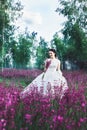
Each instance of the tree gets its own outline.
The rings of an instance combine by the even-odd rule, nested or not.
[[[62,14],[66,17],[67,17],[68,22],[67,20],[67,22],[71,23],[72,26],[72,24],[75,25],[73,24],[78,23],[79,26],[84,29],[84,30],[87,34],[87,20],[86,22],[87,16],[87,1],[85,0],[60,0],[59,3],[61,6],[60,6],[55,10],[58,12],[61,14]]]
[[[63,39],[59,38],[57,33],[55,33],[52,40],[51,41],[51,47],[56,49],[57,53],[57,57],[60,59],[61,63],[61,68],[63,64],[66,59],[66,57],[67,47],[65,43],[64,45]]]
[[[6,52],[7,50],[8,52],[7,48],[9,45],[9,41],[10,37],[14,34],[14,30],[16,29],[14,25],[11,24],[13,23],[16,18],[16,21],[18,17],[21,16],[21,11],[23,8],[23,7],[20,2],[21,1],[15,2],[15,0],[0,0],[0,52],[1,52],[0,56],[2,56],[1,58],[3,62],[3,59]]]
[[[87,1],[85,0],[60,0],[60,4],[61,6],[56,9],[58,10],[55,10],[61,14],[63,14],[66,18],[67,16],[67,22],[66,20],[65,25],[62,31],[62,32],[64,35],[64,41],[67,45],[67,58],[68,58],[73,61],[82,62],[86,61],[87,57],[87,29]]]
[[[55,33],[52,40],[51,41],[51,45],[53,49],[54,47],[57,51],[57,54],[59,58],[61,61],[65,60],[66,46],[63,41],[63,40],[59,38],[57,33]]]
[[[48,55],[47,53],[48,51],[48,45],[46,41],[41,37],[40,36],[40,41],[38,47],[37,46],[36,57],[36,64],[37,68],[43,69],[44,62]]]
[[[17,42],[13,42],[15,43],[13,47],[12,46],[13,52],[13,54],[15,66],[17,68],[24,68],[31,67],[30,64],[31,57],[33,52],[32,53],[33,42],[32,37],[32,33],[31,35],[28,31],[27,33],[27,29],[24,34],[20,34]]]

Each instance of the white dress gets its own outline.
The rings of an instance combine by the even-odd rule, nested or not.
[[[39,92],[42,92],[44,94],[48,94],[48,93],[61,95],[59,96],[62,97],[65,91],[65,89],[66,91],[68,87],[67,82],[65,78],[62,74],[61,70],[57,71],[57,68],[60,61],[59,60],[55,58],[56,59],[49,60],[51,59],[47,59],[46,62],[49,61],[47,62],[51,61],[51,62],[48,67],[46,71],[46,72],[41,73],[41,74],[34,79],[25,89],[21,92],[22,96],[23,97],[34,89],[37,88],[36,90]]]

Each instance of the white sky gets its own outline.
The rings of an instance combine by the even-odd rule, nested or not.
[[[45,40],[49,42],[49,41],[53,39],[52,38],[55,33],[55,32],[59,32],[63,26],[62,24],[65,20],[66,19],[62,16],[57,14],[59,13],[55,12],[56,8],[60,5],[58,5],[58,0],[21,0],[22,5],[24,5],[23,14],[22,18],[19,18],[19,19],[16,24],[19,26],[20,26],[20,30],[23,31],[24,31],[25,28],[28,27],[28,29],[31,33],[32,32],[34,31],[38,33],[38,37],[42,36]],[[60,37],[61,35],[61,33],[57,33],[59,34]]]

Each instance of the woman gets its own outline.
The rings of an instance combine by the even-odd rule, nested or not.
[[[49,49],[48,54],[49,52],[49,57],[51,58],[46,59],[45,63],[44,72],[35,78],[21,93],[23,98],[24,97],[30,92],[34,89],[37,88],[36,90],[38,90],[38,92],[42,92],[44,94],[48,94],[48,93],[60,95],[61,98],[64,94],[65,90],[67,90],[68,86],[67,87],[67,82],[65,78],[62,74],[61,70],[60,69],[60,60],[56,57],[56,53],[55,49]]]

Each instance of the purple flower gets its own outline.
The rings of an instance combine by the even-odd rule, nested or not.
[[[87,106],[86,105],[84,102],[80,105],[83,107]]]
[[[58,116],[57,118],[59,122],[62,122],[63,121],[63,117],[59,115]]]
[[[32,124],[31,119],[32,116],[29,114],[27,114],[25,115],[26,123]]]
[[[31,115],[30,114],[26,114],[25,117],[25,119],[30,120],[31,119]]]
[[[45,65],[46,69],[48,69],[49,65],[51,64],[51,60],[47,60],[46,63],[46,67]]]
[[[86,120],[84,118],[80,118],[80,122],[84,122]]]

